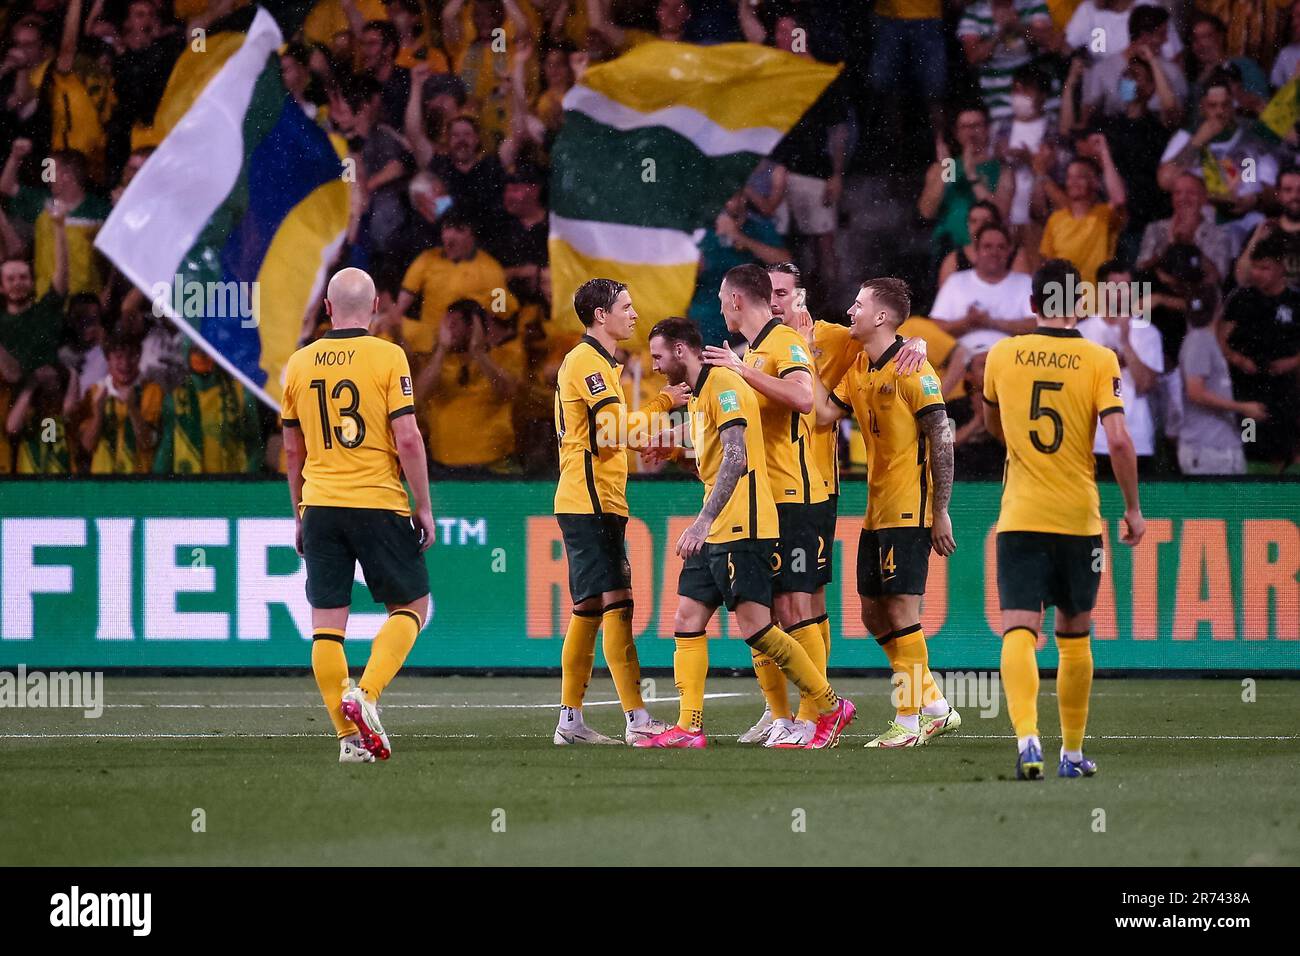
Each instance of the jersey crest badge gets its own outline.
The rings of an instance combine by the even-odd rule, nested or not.
[[[1122,379],[1118,377],[1113,377],[1112,381],[1113,383],[1113,392],[1116,397],[1121,397],[1122,393]]]
[[[923,375],[921,381],[923,394],[930,395],[937,395],[941,392],[938,380],[929,375]]]
[[[593,373],[585,378],[585,383],[591,396],[596,396],[606,391],[607,386],[603,377],[600,373]]]
[[[808,354],[802,346],[796,344],[790,346],[790,355],[792,361],[804,364],[811,364]]]
[[[399,382],[402,394],[406,396],[410,396],[413,394],[412,381],[410,376],[399,376]]]
[[[719,394],[719,403],[720,409],[724,412],[733,412],[737,411],[739,407],[738,396],[734,390],[727,390]]]

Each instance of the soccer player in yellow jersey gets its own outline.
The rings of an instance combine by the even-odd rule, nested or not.
[[[772,285],[771,314],[802,335],[812,355],[817,377],[831,391],[861,351],[861,343],[853,339],[847,326],[825,321],[813,322],[804,302],[805,290],[800,287],[800,270],[792,261],[767,266],[767,272]],[[816,507],[819,514],[819,554],[825,559],[820,563],[817,584],[811,598],[811,613],[821,632],[828,662],[831,648],[831,629],[826,603],[826,586],[833,581],[834,551],[840,486],[837,425],[818,425],[810,415],[811,430],[809,448],[827,492],[827,501]],[[916,371],[926,359],[926,343],[921,339],[909,339],[895,359],[896,366],[903,372]],[[772,705],[767,702],[759,721],[739,738],[742,743],[762,743],[771,735],[773,722]],[[769,682],[765,697],[777,700],[782,713],[788,713],[785,682]],[[799,718],[805,720],[811,716],[806,701],[801,701]],[[762,679],[763,670],[756,668]]]
[[[996,543],[998,584],[1002,629],[1001,678],[1018,742],[1017,779],[1043,779],[1043,756],[1037,721],[1038,672],[1035,654],[1044,608],[1056,606],[1057,699],[1063,739],[1057,775],[1070,778],[1095,775],[1096,764],[1082,755],[1093,671],[1090,641],[1091,617],[1105,560],[1093,445],[1098,419],[1105,430],[1113,471],[1125,501],[1121,541],[1136,546],[1146,530],[1140,507],[1135,448],[1126,426],[1118,360],[1113,351],[1083,338],[1076,326],[1077,273],[1069,262],[1058,259],[1046,261],[1033,276],[1031,298],[1038,325],[1033,332],[998,342],[988,352],[984,381],[984,419],[989,432],[1006,444],[1007,458]]]
[[[767,657],[815,703],[815,728],[804,749],[832,747],[855,713],[852,702],[836,697],[821,668],[793,638],[772,622],[773,581],[771,559],[778,534],[778,509],[771,494],[759,406],[755,394],[735,370],[704,364],[699,329],[688,319],[671,318],[658,323],[649,334],[649,345],[654,368],[675,385],[691,384],[689,428],[699,474],[706,488],[700,516],[682,533],[675,550],[684,559],[678,585],[679,600],[674,622],[676,641],[674,672],[681,699],[678,723],[657,736],[635,742],[634,747],[699,748],[706,746],[703,724],[704,685],[708,667],[707,624],[721,604],[733,613],[747,644]]]
[[[867,447],[868,499],[857,556],[857,587],[862,600],[863,623],[885,651],[894,674],[896,715],[884,733],[869,742],[866,747],[899,748],[916,746],[960,725],[960,717],[947,703],[930,674],[925,638],[920,622],[920,601],[925,592],[931,548],[945,558],[956,549],[948,509],[953,483],[953,443],[937,373],[926,361],[917,372],[902,373],[894,361],[905,345],[897,330],[910,314],[911,298],[906,282],[895,278],[876,278],[864,283],[850,308],[851,334],[864,348],[831,393],[818,380],[816,410],[819,424],[829,425],[852,413],[857,419]]]
[[[282,410],[289,488],[297,526],[296,547],[306,560],[307,596],[312,608],[312,667],[325,705],[341,743],[340,762],[369,762],[390,757],[391,744],[379,720],[377,702],[406,659],[428,614],[429,588],[423,553],[433,541],[434,529],[424,447],[414,412],[412,379],[402,348],[367,334],[379,305],[371,276],[351,267],[333,275],[324,302],[333,326],[322,338],[292,354],[286,366]],[[390,612],[371,645],[370,657],[357,687],[350,683],[344,643],[356,564],[360,563],[370,594]],[[401,472],[406,473],[414,508],[402,485]]]
[[[633,605],[630,568],[624,542],[628,513],[626,490],[628,467],[625,449],[646,441],[656,418],[686,403],[687,387],[667,388],[636,413],[627,413],[620,367],[613,356],[617,343],[631,337],[638,317],[626,286],[611,279],[596,278],[581,285],[574,295],[574,310],[588,332],[566,356],[559,369],[555,402],[555,426],[559,442],[560,472],[553,508],[564,539],[573,609],[562,648],[562,694],[559,720],[553,739],[555,744],[616,744],[620,742],[586,726],[581,708],[593,666],[596,632],[603,629],[603,649],[625,716],[625,743],[660,733],[669,726],[649,716],[640,694],[640,669],[632,632]]]
[[[771,281],[762,266],[742,265],[727,271],[718,294],[727,329],[744,337],[746,345],[743,358],[728,346],[704,348],[705,363],[735,371],[756,392],[762,421],[766,463],[771,490],[778,512],[779,536],[773,558],[773,607],[776,619],[825,673],[827,648],[812,610],[812,599],[825,563],[824,543],[820,541],[821,509],[828,492],[810,452],[813,362],[804,339],[771,314]],[[803,745],[812,737],[814,720],[793,720],[784,679],[772,661],[755,652],[754,669],[774,720],[763,745]],[[806,718],[813,717],[811,700],[800,704]]]

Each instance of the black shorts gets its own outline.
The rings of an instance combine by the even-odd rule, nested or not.
[[[562,533],[568,566],[571,600],[576,604],[609,591],[625,590],[631,587],[631,570],[625,547],[625,535],[628,517],[606,513],[602,514],[560,514],[555,516]]]
[[[1046,606],[1054,606],[1067,615],[1089,612],[1094,608],[1100,583],[1103,555],[1101,535],[1085,536],[1025,531],[998,532],[996,543],[998,592],[1002,609],[1041,612]]]
[[[879,597],[887,595],[921,595],[925,593],[928,575],[929,558],[932,546],[930,528],[911,526],[861,531],[857,559],[857,587],[859,595],[867,597]]]
[[[814,593],[821,584],[822,566],[825,559],[824,524],[824,510],[821,504],[791,504],[777,504],[779,535],[772,564],[772,589],[775,594],[792,593]]]
[[[677,593],[713,608],[723,605],[732,612],[741,602],[753,602],[770,608],[772,603],[772,565],[775,542],[770,540],[743,540],[722,544],[705,544],[701,551],[683,563],[679,578]]]
[[[814,506],[820,510],[822,520],[820,526],[821,555],[823,559],[819,563],[818,585],[824,586],[833,582],[834,547],[836,539],[838,511],[838,495],[830,495],[825,503]]]
[[[307,574],[306,590],[309,603],[314,608],[350,607],[356,566],[359,562],[371,597],[379,604],[407,604],[429,593],[428,575],[419,535],[409,517],[389,510],[323,506],[307,506],[302,515],[302,541]]]

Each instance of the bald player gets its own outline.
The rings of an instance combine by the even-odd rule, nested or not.
[[[282,408],[289,489],[296,523],[295,546],[307,565],[306,593],[312,609],[312,669],[339,742],[341,763],[366,763],[389,758],[392,746],[378,718],[378,700],[405,661],[425,620],[430,598],[424,555],[434,536],[424,445],[414,413],[412,379],[403,349],[368,334],[368,327],[379,309],[374,283],[367,273],[350,267],[332,276],[324,303],[333,327],[321,339],[294,352],[286,366]],[[350,682],[344,644],[356,564],[360,564],[372,598],[386,607],[389,615],[372,642],[370,656],[358,686]],[[402,484],[402,471],[409,482],[412,504]]]

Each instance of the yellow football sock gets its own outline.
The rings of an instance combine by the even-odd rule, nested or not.
[[[569,621],[562,649],[562,680],[561,707],[581,708],[593,669],[596,637],[600,628],[601,618],[598,612],[580,612],[575,611]]]
[[[312,646],[312,669],[325,706],[338,737],[342,738],[357,734],[357,729],[351,721],[343,717],[341,710],[341,698],[347,687],[348,666],[343,645],[344,633],[338,629],[322,628],[314,630]]]
[[[800,623],[789,629],[788,633],[806,652],[817,668],[822,677],[826,678],[827,670],[826,647],[819,625],[816,620],[809,620]],[[806,694],[801,693],[798,719],[815,721],[818,713],[816,703]]]
[[[1075,634],[1055,633],[1059,657],[1057,680],[1057,694],[1063,746],[1066,751],[1078,751],[1082,749],[1089,709],[1089,700],[1093,674],[1093,663],[1089,631]]]
[[[820,630],[825,647],[827,661],[829,662],[829,657],[831,646],[831,628],[828,615],[824,614],[816,619]]]
[[[900,716],[916,716],[922,704],[924,678],[928,673],[928,656],[923,632],[920,623],[895,631],[893,638],[889,643],[893,648],[891,664],[895,677],[897,712]]]
[[[757,650],[752,650],[753,667],[758,682],[772,717],[789,719],[792,715],[788,692],[787,679],[773,660]]]
[[[779,627],[772,624],[745,640],[749,645],[771,658],[785,676],[792,680],[802,693],[809,694],[813,699],[819,714],[829,713],[836,706],[838,699],[827,680],[800,645]]]
[[[399,671],[414,644],[423,623],[418,614],[404,607],[391,612],[374,639],[369,659],[358,685],[372,703],[378,701],[383,692]]]
[[[632,633],[633,602],[629,599],[606,606],[602,618],[603,640],[603,651],[624,712],[643,708],[643,701],[640,689],[640,667]]]
[[[678,726],[683,729],[697,731],[702,729],[702,717],[705,685],[708,667],[708,641],[704,631],[691,632],[675,632],[674,672],[675,682],[680,698]]]
[[[1038,635],[1026,626],[1009,629],[1003,636],[1001,655],[1001,678],[1007,702],[1008,709],[1017,737],[1038,736],[1037,696],[1039,687],[1039,675],[1035,652]]]

